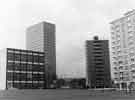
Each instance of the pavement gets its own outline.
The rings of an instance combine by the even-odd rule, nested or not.
[[[113,91],[96,91],[92,90],[78,89],[52,89],[48,90],[8,90],[0,91],[0,100],[135,100],[135,92],[129,93],[125,92]]]

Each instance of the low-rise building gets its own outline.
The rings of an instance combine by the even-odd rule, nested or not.
[[[37,52],[29,50],[25,50],[17,49],[8,48],[0,51],[0,89],[9,89],[13,88],[22,89],[44,89],[46,86],[45,77],[45,73],[44,68],[45,70],[44,57],[44,53],[42,52]]]

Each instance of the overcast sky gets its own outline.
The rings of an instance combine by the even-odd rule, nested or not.
[[[110,27],[109,23],[114,20],[120,17],[126,12],[135,8],[135,0],[1,0],[0,7],[0,49],[8,47],[15,48],[20,48],[25,49],[25,34],[26,28],[32,25],[42,21],[47,21],[56,24],[56,41],[57,63],[57,72],[60,77],[84,77],[85,75],[86,62],[85,53],[85,40],[89,40],[92,39],[93,35],[99,35],[101,39],[109,39],[110,31],[109,29]]]

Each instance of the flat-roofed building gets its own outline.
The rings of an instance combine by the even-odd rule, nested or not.
[[[53,86],[54,82],[56,79],[56,55],[55,38],[55,24],[50,23],[46,22],[42,22],[31,26],[28,28],[27,27],[26,42],[26,47],[28,50],[32,50],[37,51],[44,52],[45,56],[44,60],[45,62],[46,70],[45,68],[46,74],[46,76],[47,88],[51,88]]]
[[[87,86],[91,88],[110,88],[111,86],[111,79],[110,66],[109,49],[108,40],[99,40],[97,36],[96,37],[95,35],[94,40],[87,40],[86,43],[86,50],[87,66],[86,70],[87,74],[86,81]]]
[[[7,49],[2,49],[0,52],[0,89],[10,89],[14,88],[21,89],[42,89],[46,88],[46,84],[45,77],[46,74],[44,70],[45,69],[44,58],[44,53],[42,52],[33,51],[29,50],[16,49],[10,48],[5,48]]]
[[[129,86],[133,83],[135,87],[135,9],[124,14],[124,16],[120,18],[116,19],[110,23],[111,25],[111,57],[113,73],[114,82],[118,85],[120,89],[129,89]]]

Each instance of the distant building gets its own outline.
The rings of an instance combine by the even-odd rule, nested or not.
[[[31,26],[27,29],[26,40],[26,45],[28,50],[32,50],[37,51],[44,52],[45,56],[44,60],[45,62],[46,69],[44,71],[46,72],[46,76],[47,88],[51,88],[51,87],[56,79],[56,55],[55,38],[55,25],[47,22],[43,22],[39,23],[35,25]]]
[[[94,40],[87,40],[86,43],[86,48],[87,64],[87,80],[86,78],[87,83],[85,84],[91,88],[110,88],[111,86],[111,81],[110,64],[109,51],[108,40],[99,40],[97,36],[96,37],[95,35]]]
[[[130,83],[132,84],[134,83],[135,85],[135,9],[124,14],[124,16],[115,20],[111,22],[111,43],[112,51],[111,49],[112,54],[111,54],[113,73],[114,78],[114,82],[119,85],[120,89],[124,89],[127,88],[127,90]]]
[[[84,78],[60,78],[62,79],[58,79],[56,83],[56,87],[59,88],[64,88],[77,89],[82,89],[86,88],[86,79]]]
[[[0,89],[10,89],[14,88],[21,89],[42,89],[46,88],[46,83],[45,76],[46,74],[44,70],[45,70],[44,57],[44,53],[42,52],[37,52],[28,50],[24,50],[18,49],[7,48],[0,51]]]

